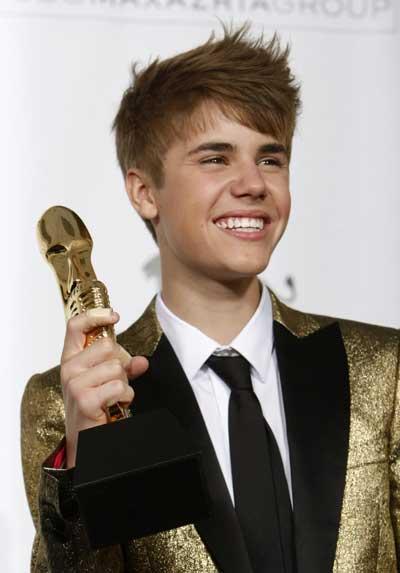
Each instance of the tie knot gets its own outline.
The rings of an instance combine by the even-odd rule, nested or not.
[[[211,355],[206,363],[232,390],[245,390],[252,391],[252,386],[250,372],[250,364],[242,355],[234,356],[221,356]]]

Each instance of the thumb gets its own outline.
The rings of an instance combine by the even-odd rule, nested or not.
[[[130,359],[126,366],[126,372],[129,379],[134,379],[138,377],[144,373],[149,367],[149,363],[147,359],[143,356],[135,356]]]

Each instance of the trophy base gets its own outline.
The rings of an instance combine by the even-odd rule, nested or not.
[[[166,410],[159,410],[148,413],[138,414],[113,424],[103,425],[80,432],[74,476],[74,486],[82,518],[86,528],[90,544],[93,549],[126,542],[133,539],[186,525],[207,517],[210,509],[210,502],[201,465],[201,453],[193,448],[188,441],[186,433],[172,414]]]

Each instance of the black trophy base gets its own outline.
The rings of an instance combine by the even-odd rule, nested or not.
[[[86,528],[90,544],[94,549],[127,541],[192,523],[209,516],[209,500],[201,465],[201,453],[193,448],[187,439],[187,435],[174,416],[166,410],[157,410],[80,432],[74,476],[74,487],[78,500],[80,512]]]

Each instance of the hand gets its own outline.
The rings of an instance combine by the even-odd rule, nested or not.
[[[76,458],[77,440],[79,431],[106,423],[107,419],[105,411],[106,407],[118,402],[125,407],[129,406],[134,396],[133,390],[128,383],[128,379],[136,378],[145,372],[148,367],[148,360],[141,356],[132,358],[120,345],[108,338],[96,341],[90,346],[85,348],[86,334],[100,326],[114,325],[119,319],[119,315],[110,309],[94,309],[68,320],[61,362],[61,381],[65,410],[66,444],[66,462],[67,468],[74,467]]]

